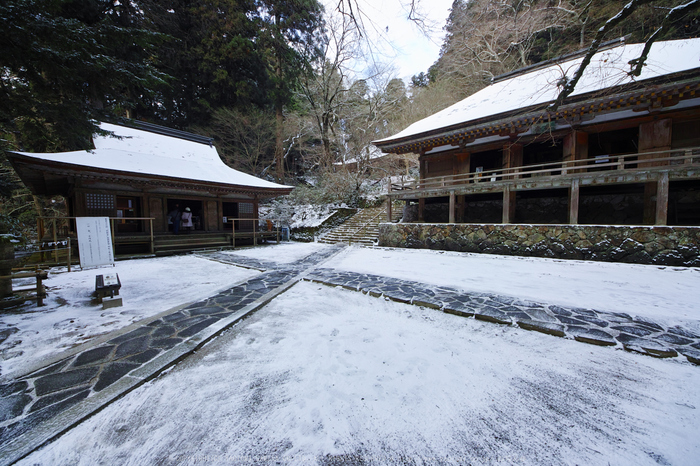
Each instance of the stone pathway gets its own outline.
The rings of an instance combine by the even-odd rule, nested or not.
[[[265,263],[233,254],[215,253],[206,256],[211,259],[246,267],[271,270],[209,298],[196,303],[106,342],[64,359],[52,365],[0,386],[0,462],[5,464],[3,451],[15,450],[8,445],[36,427],[85,400],[96,396],[122,379],[221,322],[229,319],[225,329],[242,318],[230,321],[231,317],[257,302],[256,310],[268,301],[260,301],[275,290],[283,291],[301,278],[300,275],[343,249],[343,245],[331,247],[292,264]],[[155,364],[153,376],[189,353],[174,358],[164,358],[166,366]],[[19,459],[20,455],[11,459],[9,463]],[[140,384],[146,379],[140,377]]]
[[[160,318],[143,326],[8,383],[0,385],[0,464],[11,464],[92,414],[102,407],[148,380],[193,352],[211,339],[302,279],[362,292],[373,296],[431,308],[453,314],[522,328],[602,346],[621,346],[627,350],[662,358],[682,356],[694,364],[700,364],[700,335],[680,327],[663,328],[656,323],[624,314],[542,304],[491,294],[470,292],[381,276],[315,268],[345,247],[339,244],[291,264],[280,264],[223,252],[203,254],[208,259],[263,271],[260,275],[221,293]]]
[[[521,328],[574,339],[581,342],[604,346],[614,346],[621,345],[624,349],[660,358],[676,357],[680,354],[695,364],[700,364],[700,335],[681,327],[664,328],[654,322],[640,318],[633,318],[627,314],[604,312],[588,309],[573,308],[529,302],[515,298],[505,297],[492,294],[467,292],[460,290],[374,275],[340,271],[332,269],[316,269],[304,279],[363,292],[376,297],[385,297],[392,300],[436,309],[453,314],[508,325],[517,325]]]

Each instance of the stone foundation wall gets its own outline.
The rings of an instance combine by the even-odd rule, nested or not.
[[[679,266],[700,266],[700,227],[617,226],[567,225],[491,224],[396,224],[384,223],[379,225],[379,245],[387,247],[445,250],[454,251],[540,257]]]

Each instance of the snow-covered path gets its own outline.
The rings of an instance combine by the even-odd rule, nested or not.
[[[134,391],[20,464],[445,464],[544,464],[693,465],[700,455],[700,372],[696,366],[603,348],[377,299],[355,292],[302,282],[167,374]]]
[[[609,347],[600,347],[524,330],[513,325],[496,325],[312,282],[300,282],[165,373],[122,397],[44,448],[27,457],[21,464],[463,464],[694,464],[700,452],[700,370],[682,357],[661,360]],[[306,276],[315,279],[345,274],[374,286],[375,275],[422,283],[428,293],[460,292],[473,296],[476,291],[572,306],[600,307],[609,312],[621,304],[632,314],[696,331],[700,326],[691,303],[697,293],[697,270],[613,264],[556,261],[422,251],[349,248]],[[284,244],[211,255],[211,275],[221,274],[221,268],[239,270],[230,263],[256,264],[299,272],[333,252],[322,245]],[[653,302],[643,313],[635,313],[634,304]],[[207,265],[201,266],[201,279],[210,283]],[[140,267],[145,278],[154,271],[145,263]],[[133,296],[147,307],[148,296]],[[97,322],[90,331],[100,333]]]

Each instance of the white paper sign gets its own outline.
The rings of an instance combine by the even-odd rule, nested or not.
[[[112,245],[110,223],[108,217],[78,217],[76,220],[78,239],[80,262],[82,268],[99,266],[104,265],[114,265],[114,255]]]

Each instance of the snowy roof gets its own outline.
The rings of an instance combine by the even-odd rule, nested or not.
[[[100,128],[122,137],[94,136],[95,149],[60,153],[36,153],[16,152],[21,155],[47,161],[63,163],[92,168],[197,181],[269,189],[291,189],[291,187],[273,183],[233,169],[224,164],[214,147],[208,145],[127,127],[104,123],[100,123]]]
[[[388,138],[376,141],[375,144],[382,145],[401,139],[408,138],[455,125],[466,125],[470,122],[497,115],[555,101],[560,89],[557,84],[563,76],[572,77],[584,57],[580,56],[576,58],[518,74],[508,79],[496,82],[461,101],[441,111],[411,125],[404,130]],[[639,77],[633,77],[628,74],[630,70],[629,61],[639,57],[645,44],[627,44],[601,51],[595,54],[570,97],[586,94],[617,86],[700,68],[700,39],[693,39],[659,42],[653,43],[646,64]]]

